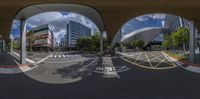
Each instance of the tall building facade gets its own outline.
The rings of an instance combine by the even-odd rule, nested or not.
[[[170,31],[168,32],[172,33],[176,31],[178,31],[176,30],[180,27],[186,28],[189,28],[189,23],[186,19],[182,18],[179,16],[172,15],[168,14],[166,14],[164,28],[168,28]]]
[[[32,38],[33,38],[32,42],[32,46],[33,50],[38,51],[49,51],[54,49],[54,37],[53,32],[50,27],[49,25],[43,25],[38,27],[31,29],[33,30],[29,30],[33,32]],[[28,39],[29,41],[30,36],[30,32],[28,33],[27,34],[27,47],[30,48],[30,45]]]
[[[177,16],[171,15],[167,15],[166,18],[165,23],[165,27],[168,27],[170,29],[170,33],[171,33],[175,32],[178,28],[179,27],[188,28],[189,30],[189,22],[185,19]],[[197,57],[200,57],[200,38],[200,34],[197,28],[195,28],[195,45],[194,43],[195,47],[195,54],[198,54],[199,56]],[[190,50],[189,49],[189,43],[190,42],[186,43],[186,49]]]
[[[66,30],[67,32],[65,37],[67,42],[67,46],[70,48],[74,48],[76,46],[77,42],[77,41],[80,37],[84,37],[91,36],[91,29],[77,22],[73,21],[69,21],[69,24],[68,22]]]

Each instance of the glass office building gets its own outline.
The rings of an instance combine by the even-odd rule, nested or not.
[[[67,36],[66,34],[67,38],[67,42],[68,44],[66,45],[70,48],[72,48],[76,46],[77,40],[78,39],[81,37],[85,37],[84,36],[86,37],[91,36],[91,29],[77,22],[73,21],[69,21],[69,23],[67,25]]]

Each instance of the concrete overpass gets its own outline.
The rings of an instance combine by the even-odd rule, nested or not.
[[[145,27],[147,28],[142,28],[130,33],[129,33],[126,35],[122,37],[121,42],[126,43],[127,43],[134,39],[140,39],[144,41],[145,42],[144,46],[145,46],[151,41],[159,35],[164,32],[170,30],[162,27]]]
[[[110,41],[111,43],[112,39],[118,31],[122,25],[132,18],[138,16],[145,14],[154,13],[167,13],[177,15],[193,21],[191,21],[191,31],[189,32],[193,33],[194,31],[194,23],[193,25],[194,21],[196,26],[200,31],[200,13],[196,13],[200,10],[200,1],[198,0],[156,0],[152,1],[148,0],[96,0],[66,0],[68,1],[60,0],[29,0],[31,1],[25,0],[2,0],[0,4],[0,14],[1,12],[0,21],[0,36],[1,34],[8,43],[9,40],[10,32],[13,19],[20,19],[22,24],[21,25],[21,30],[23,30],[25,25],[24,23],[26,19],[35,14],[36,14],[49,11],[69,11],[81,14],[87,17],[95,23],[100,30],[102,32],[106,31],[107,33],[109,43]],[[24,37],[25,39],[25,35],[22,31],[21,35],[23,39]],[[52,6],[45,6],[40,4],[50,4]],[[24,49],[25,46],[22,44],[21,49]],[[21,43],[26,42],[22,39]],[[26,10],[27,7],[30,10]],[[40,5],[38,6],[39,3]]]
[[[130,19],[137,16],[150,13],[167,13],[181,16],[189,20],[194,20],[198,28],[200,28],[200,13],[196,13],[200,10],[200,1],[198,0],[156,0],[152,1],[146,0],[117,0],[119,1],[111,0],[33,0],[29,1],[25,0],[20,0],[20,2],[17,0],[2,0],[0,4],[1,9],[0,10],[1,15],[0,18],[0,33],[3,37],[8,38],[9,38],[10,29],[11,27],[12,21],[20,10],[31,5],[48,3],[67,4],[79,4],[88,6],[92,8],[98,12],[103,21],[103,29],[107,31],[108,35],[108,40],[111,41],[114,36],[123,24],[127,22]],[[49,10],[43,10],[43,8],[35,8],[28,13],[31,13],[36,10],[37,10],[41,12],[46,11],[51,11]],[[89,17],[92,12],[91,11],[87,11],[84,15],[88,17],[92,20],[95,21],[93,18]],[[70,11],[65,9],[59,8],[49,7],[49,9],[57,11],[59,10],[63,10]],[[78,11],[82,7],[75,7],[72,11]],[[100,24],[97,20],[96,24]],[[95,13],[91,15],[95,15],[97,13]]]

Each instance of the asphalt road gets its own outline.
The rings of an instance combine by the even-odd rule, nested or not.
[[[101,74],[93,72],[91,75],[81,79],[81,80],[72,83],[58,84],[51,84],[38,81],[33,79],[29,77],[24,73],[18,74],[6,75],[0,74],[0,99],[200,99],[200,85],[199,87],[200,81],[200,74],[190,72],[178,67],[167,69],[153,69],[145,68],[138,66],[126,61],[119,57],[112,57],[113,63],[118,72],[119,78],[105,78],[101,77]],[[101,65],[101,59],[98,64],[96,64],[92,71],[94,71],[96,66],[97,67]],[[127,68],[124,70],[123,72],[123,68]]]
[[[46,60],[39,64],[37,64],[37,67],[27,72],[25,72],[26,75],[35,80],[46,83],[55,84],[65,84],[75,82],[80,80],[86,76],[87,76],[86,74],[90,75],[92,71],[89,69],[83,69],[84,67],[89,65],[90,67],[90,63],[92,63],[96,58],[92,56],[86,56],[82,54],[78,54],[62,52],[56,52],[52,54]]]

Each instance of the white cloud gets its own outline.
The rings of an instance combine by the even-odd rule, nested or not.
[[[52,21],[58,19],[62,17],[62,14],[59,12],[45,12],[47,13],[43,13],[33,16],[27,20],[27,25],[34,28],[35,27],[42,25],[47,24]]]
[[[18,29],[19,25],[19,21],[15,20],[13,20],[12,27],[12,29]]]
[[[162,23],[162,27],[164,27],[165,21],[164,19],[161,23]]]
[[[165,19],[165,14],[148,14],[147,16],[150,18],[154,19],[158,19],[163,20]]]
[[[150,19],[145,16],[140,16],[135,18],[135,19],[139,21],[146,21]]]
[[[165,14],[148,14],[144,15],[134,18],[138,21],[146,21],[150,19],[150,18],[156,20],[154,19],[164,20],[165,18]]]

